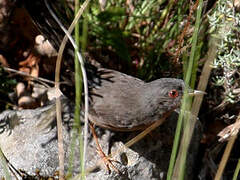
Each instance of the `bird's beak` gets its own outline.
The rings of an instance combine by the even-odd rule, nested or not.
[[[189,88],[188,93],[190,96],[203,95],[208,94],[206,92],[198,90],[194,90],[190,89]]]

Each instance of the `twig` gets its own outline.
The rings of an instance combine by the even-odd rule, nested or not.
[[[187,18],[187,23],[185,25],[183,30],[178,39],[178,47],[176,51],[176,55],[175,62],[178,63],[179,63],[179,58],[182,47],[184,42],[184,38],[186,35],[190,25],[190,21],[192,17],[193,12],[195,11],[198,6],[199,2],[199,0],[193,5],[195,6],[190,6],[189,10],[189,14]]]
[[[66,34],[59,49],[59,51],[56,66],[55,80],[56,88],[59,88],[59,79],[61,59],[65,45],[66,45],[67,39],[68,38],[76,51],[77,48],[76,44],[70,34],[73,30],[78,20],[82,14],[84,10],[87,6],[90,0],[86,0],[81,7],[78,12],[68,30],[68,32],[65,28],[51,9],[47,3],[46,0],[44,0],[45,3],[49,11],[53,17],[60,27],[64,32]],[[84,88],[85,102],[85,114],[84,118],[85,122],[84,131],[84,139],[83,160],[84,165],[85,163],[86,151],[87,143],[87,139],[88,133],[87,129],[88,125],[88,106],[89,108],[88,99],[88,88],[86,71],[85,71],[83,59],[80,53],[78,52],[77,51],[77,56],[81,65],[81,69],[82,71]],[[63,163],[61,166],[64,166],[64,162],[62,158],[64,158],[64,154],[61,154]],[[62,128],[62,126],[58,126],[58,128]],[[63,152],[63,148],[62,146],[62,150]],[[58,134],[61,135],[62,137],[62,134]],[[61,114],[58,115],[61,116]],[[83,170],[82,173],[84,173]],[[61,124],[60,122],[59,125]]]
[[[229,158],[229,156],[231,152],[233,146],[237,137],[237,133],[236,135],[232,136],[228,142],[223,155],[220,163],[216,174],[214,180],[220,180],[224,170],[227,162]]]
[[[229,156],[231,152],[233,146],[238,135],[237,133],[233,135],[232,135],[229,140],[226,147],[220,163],[216,174],[214,180],[220,180],[221,177],[225,168],[227,162],[229,158]],[[239,123],[240,121],[240,112],[236,121],[236,123]]]
[[[218,133],[219,138],[220,136],[219,142],[225,141],[225,140],[229,139],[229,138],[234,136],[237,135],[240,129],[240,118],[238,117],[235,123],[232,124],[226,127]],[[240,114],[239,115],[240,117]]]
[[[56,82],[43,78],[39,77],[35,77],[27,73],[20,71],[10,68],[6,67],[3,67],[4,70],[9,72],[13,72],[18,74],[24,76],[30,77],[37,81],[44,82],[51,84],[53,84]],[[63,84],[62,82],[61,84]]]
[[[11,179],[10,174],[8,170],[7,160],[4,154],[3,153],[1,147],[0,150],[0,155],[1,163],[3,170],[4,174],[5,172],[6,180],[10,180]]]

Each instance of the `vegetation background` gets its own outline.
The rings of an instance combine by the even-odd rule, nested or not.
[[[173,0],[145,0],[141,1],[131,0],[107,0],[105,1],[91,1],[79,22],[79,40],[80,48],[87,60],[99,65],[126,73],[144,80],[149,81],[163,77],[173,77],[185,79],[191,88],[208,87],[203,90],[207,93],[200,102],[201,107],[200,112],[197,116],[203,125],[204,132],[199,151],[199,165],[196,177],[202,173],[206,167],[205,177],[213,177],[217,174],[216,167],[225,167],[224,176],[228,179],[233,176],[237,178],[239,156],[237,152],[239,145],[239,139],[233,140],[237,142],[232,151],[231,156],[227,157],[228,163],[224,165],[220,163],[224,154],[225,144],[218,142],[217,134],[221,131],[219,139],[224,140],[236,136],[239,129],[240,89],[240,0],[197,1]],[[24,82],[26,86],[26,91],[31,92],[33,88],[32,79],[24,76],[13,74],[12,69],[27,73],[37,78],[41,77],[53,80],[56,56],[41,55],[35,52],[35,37],[40,33],[23,7],[14,4],[10,1],[6,1],[4,8],[9,10],[2,20],[0,29],[1,41],[0,51],[1,55],[0,61],[3,67],[0,72],[1,86],[0,94],[2,102],[0,108],[3,110],[9,108],[19,108],[19,97],[5,96],[14,91],[18,82]],[[67,28],[74,17],[74,1],[62,1],[62,5],[54,4],[58,17]],[[75,84],[73,62],[64,58],[61,79],[73,85]],[[74,91],[70,92],[71,86],[67,85],[62,87],[63,92],[70,97],[74,97]],[[186,99],[186,110],[191,111],[192,99]],[[30,104],[31,109],[40,105]],[[214,168],[210,163],[210,159],[215,162]],[[206,80],[204,83],[201,78]],[[210,77],[207,75],[211,72]],[[84,2],[80,1],[80,5]]]

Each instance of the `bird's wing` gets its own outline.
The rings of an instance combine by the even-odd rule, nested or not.
[[[99,71],[101,74],[101,80],[99,85],[94,87],[90,92],[91,94],[91,98],[90,117],[94,123],[100,126],[108,126],[121,127],[125,128],[131,126],[131,119],[135,118],[138,107],[138,101],[137,97],[139,97],[139,90],[144,83],[144,82],[139,79],[135,78],[119,72],[112,70],[100,68]]]

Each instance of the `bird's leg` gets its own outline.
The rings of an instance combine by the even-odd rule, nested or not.
[[[94,138],[97,146],[97,151],[102,159],[109,173],[111,172],[110,167],[112,167],[117,173],[121,174],[121,173],[112,163],[112,162],[116,162],[116,161],[111,159],[107,156],[106,155],[103,151],[99,143],[98,138],[96,134],[95,130],[92,123],[90,121],[89,124]]]

